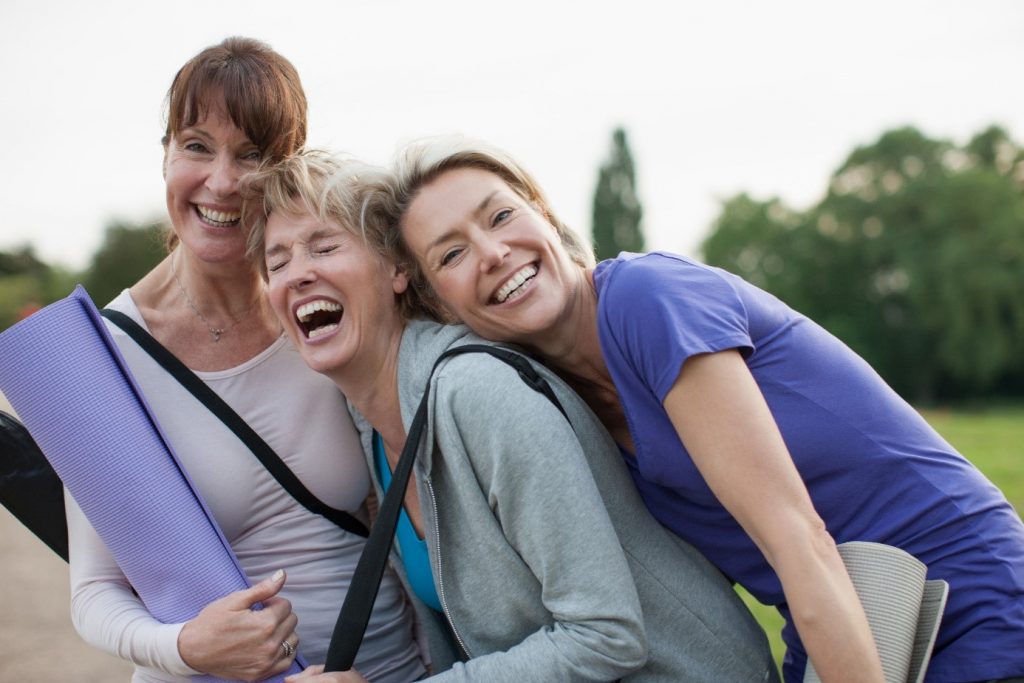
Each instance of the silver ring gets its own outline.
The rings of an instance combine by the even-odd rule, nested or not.
[[[290,658],[295,655],[296,650],[294,646],[287,640],[282,641],[281,646],[285,654],[286,658]]]

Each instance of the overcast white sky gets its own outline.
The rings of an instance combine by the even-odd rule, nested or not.
[[[538,176],[564,220],[586,234],[597,167],[607,151],[613,126],[626,126],[636,160],[649,247],[696,254],[721,199],[744,189],[763,199],[776,194],[800,209],[822,195],[828,175],[856,145],[871,143],[886,129],[905,124],[960,142],[990,123],[1005,125],[1016,139],[1024,138],[1024,4],[1015,0],[863,0],[843,3],[802,0],[684,2],[680,0],[593,2],[445,0],[110,1],[0,0],[0,150],[0,249],[31,241],[44,259],[77,268],[86,264],[110,219],[143,220],[164,215],[160,138],[163,96],[177,68],[194,53],[230,34],[264,39],[296,65],[310,100],[310,145],[345,151],[378,163],[386,163],[400,143],[425,135],[459,131],[507,148]]]

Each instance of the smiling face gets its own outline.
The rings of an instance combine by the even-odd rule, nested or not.
[[[386,348],[400,336],[403,325],[394,297],[406,288],[405,276],[383,260],[356,235],[336,225],[322,222],[310,213],[293,214],[274,211],[266,221],[265,258],[268,275],[269,300],[282,325],[306,363],[316,371],[334,376],[354,368],[370,370]]]
[[[400,222],[402,238],[437,295],[455,316],[484,338],[535,346],[546,336],[557,335],[585,280],[585,270],[571,260],[551,223],[534,206],[510,188],[499,176],[481,169],[471,167],[448,170],[420,189]]]
[[[260,150],[230,120],[221,105],[211,108],[192,125],[181,129],[169,139],[165,152],[164,172],[167,206],[174,232],[184,245],[204,261],[221,262],[244,259],[245,235],[240,223],[241,200],[238,191],[238,180],[245,173],[256,168],[261,158]]]

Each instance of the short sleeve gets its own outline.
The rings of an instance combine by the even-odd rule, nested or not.
[[[598,324],[602,350],[612,371],[624,370],[636,376],[661,402],[675,382],[684,362],[691,356],[736,348],[746,357],[755,350],[750,336],[747,311],[738,293],[723,271],[672,254],[652,253],[644,255],[628,255],[600,264],[595,272],[595,282],[598,292]]]

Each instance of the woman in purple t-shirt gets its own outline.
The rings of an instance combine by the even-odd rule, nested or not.
[[[704,552],[721,570],[764,602],[777,605],[787,618],[787,680],[801,677],[808,653],[823,680],[882,681],[881,665],[863,611],[836,549],[836,541],[865,540],[900,546],[929,565],[929,578],[945,578],[952,588],[929,672],[929,681],[975,681],[1024,676],[1024,525],[999,491],[947,444],[854,353],[811,321],[734,275],[670,254],[624,255],[596,266],[588,249],[556,218],[539,186],[517,163],[498,150],[459,139],[440,139],[410,146],[397,162],[391,200],[396,257],[409,270],[413,285],[435,302],[438,319],[459,319],[485,338],[521,344],[541,356],[579,392],[616,438],[646,503],[661,522]]]

